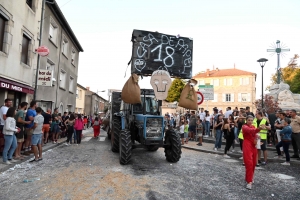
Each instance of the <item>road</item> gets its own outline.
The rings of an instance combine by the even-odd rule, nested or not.
[[[129,165],[123,166],[119,164],[118,155],[110,151],[110,142],[101,129],[102,136],[99,140],[91,138],[92,134],[87,134],[81,145],[66,146],[62,144],[46,152],[43,156],[44,160],[33,164],[26,161],[0,174],[0,200],[13,199],[70,199],[74,200],[91,199],[147,199],[151,200],[160,199],[273,199],[299,199],[300,191],[300,165],[283,166],[277,163],[271,163],[263,168],[257,169],[255,173],[255,183],[252,191],[245,190],[244,169],[240,160],[230,159],[225,159],[221,156],[183,149],[182,159],[177,163],[170,164],[165,159],[163,148],[154,153],[141,149],[134,149],[132,161]],[[27,183],[23,183],[23,179],[32,179],[34,178],[41,179]]]

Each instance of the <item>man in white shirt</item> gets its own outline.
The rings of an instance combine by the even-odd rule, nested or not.
[[[202,134],[205,135],[205,119],[204,121],[206,114],[204,111],[204,108],[200,108],[199,116],[201,121],[202,121],[202,128],[203,126],[202,130]]]
[[[233,112],[231,109],[231,107],[229,107],[225,110],[227,110],[225,113],[225,118],[229,118],[229,114],[230,116]]]
[[[12,100],[10,99],[5,99],[5,105],[3,105],[0,109],[0,152],[2,156],[2,152],[4,148],[4,141],[3,131],[4,123],[6,119],[6,115],[7,111],[12,105]],[[1,145],[2,143],[3,145]]]

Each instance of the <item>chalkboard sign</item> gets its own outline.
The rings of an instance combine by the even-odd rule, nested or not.
[[[190,38],[168,35],[162,33],[145,31],[139,30],[134,30],[132,36],[133,48],[131,64],[131,73],[134,73],[145,76],[151,76],[154,71],[159,70],[165,70],[169,72],[172,77],[178,77],[184,79],[188,79],[192,78],[192,60],[193,40]]]

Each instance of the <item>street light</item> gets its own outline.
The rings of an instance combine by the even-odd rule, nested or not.
[[[263,58],[260,59],[256,61],[259,62],[260,65],[262,69],[262,103],[261,101],[262,105],[262,110],[263,108],[263,69],[265,65],[268,60],[269,59]]]

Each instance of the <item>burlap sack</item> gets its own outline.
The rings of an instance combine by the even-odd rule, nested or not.
[[[128,80],[123,87],[121,95],[121,99],[126,103],[131,104],[142,103],[141,100],[140,92],[140,88],[138,84],[138,79],[139,79],[138,75],[134,74],[132,74],[130,78]]]
[[[197,102],[198,98],[197,99],[197,94],[193,86],[197,84],[197,81],[193,79],[191,79],[185,86],[181,93],[181,94],[178,106],[188,109],[194,110],[198,110],[198,106]]]

